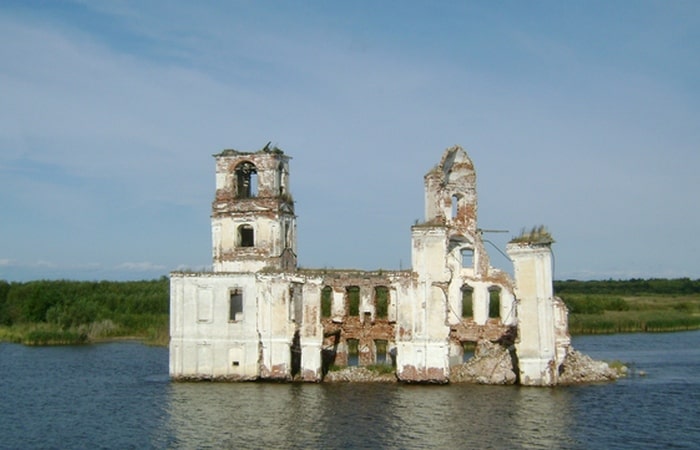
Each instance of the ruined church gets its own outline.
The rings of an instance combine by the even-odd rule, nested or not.
[[[226,150],[216,154],[216,188],[211,217],[213,263],[212,272],[175,272],[171,274],[170,327],[170,376],[176,380],[201,379],[224,380],[285,380],[322,381],[330,367],[392,365],[397,381],[450,383],[451,368],[465,363],[465,344],[483,341],[497,342],[511,350],[518,384],[547,386],[557,384],[561,366],[570,346],[566,308],[553,292],[550,235],[524,235],[508,244],[506,251],[513,264],[514,276],[491,266],[477,222],[476,173],[471,159],[459,145],[445,150],[438,164],[425,174],[425,218],[411,227],[411,269],[371,271],[297,268],[297,231],[294,201],[290,189],[290,157],[276,147],[250,152]]]

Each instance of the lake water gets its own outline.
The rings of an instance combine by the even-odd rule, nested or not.
[[[615,383],[575,387],[541,388],[459,385],[442,386],[365,384],[171,383],[168,378],[168,349],[128,342],[85,346],[31,347],[0,343],[0,448],[212,448],[398,448],[402,449],[501,448],[507,449],[536,448],[598,449],[603,448],[700,448],[700,331],[662,334],[638,334],[574,337],[574,347],[596,358],[608,360],[618,359],[630,363],[636,373]]]

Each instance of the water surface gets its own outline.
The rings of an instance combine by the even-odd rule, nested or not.
[[[697,448],[700,438],[700,331],[677,333],[574,337],[575,347],[596,358],[629,362],[635,371],[632,376],[614,383],[563,388],[538,388],[462,385],[439,386],[370,384],[171,383],[167,377],[168,349],[132,343],[113,343],[85,346],[37,347],[0,343],[0,448],[431,448]]]

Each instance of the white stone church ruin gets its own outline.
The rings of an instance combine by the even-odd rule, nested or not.
[[[331,367],[391,365],[398,381],[444,383],[457,380],[457,368],[464,367],[465,343],[496,343],[505,349],[514,375],[506,380],[495,380],[485,373],[480,382],[558,385],[563,362],[571,350],[566,307],[553,293],[551,239],[547,232],[526,234],[508,244],[507,252],[514,265],[514,279],[507,273],[491,266],[477,223],[476,173],[468,154],[458,146],[446,149],[439,164],[425,175],[425,220],[412,226],[412,269],[371,271],[298,268],[295,206],[290,191],[289,155],[268,146],[256,152],[225,150],[216,155],[216,192],[212,207],[213,272],[175,272],[171,274],[170,329],[170,376],[176,380],[285,380],[322,381]]]

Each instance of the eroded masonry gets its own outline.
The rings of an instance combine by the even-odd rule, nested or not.
[[[282,380],[322,381],[330,367],[391,365],[399,381],[445,383],[455,377],[455,368],[465,365],[465,344],[480,342],[498,343],[513,360],[511,381],[529,385],[557,385],[562,365],[570,349],[566,307],[552,293],[551,237],[546,233],[526,235],[509,243],[507,251],[514,264],[514,276],[491,266],[477,223],[476,174],[471,160],[461,147],[447,148],[438,164],[425,175],[425,220],[412,226],[412,269],[399,271],[315,270],[297,268],[296,218],[290,188],[289,157],[276,147],[253,152],[226,150],[216,155],[216,193],[212,206],[213,272],[171,273],[170,375],[173,379]]]

